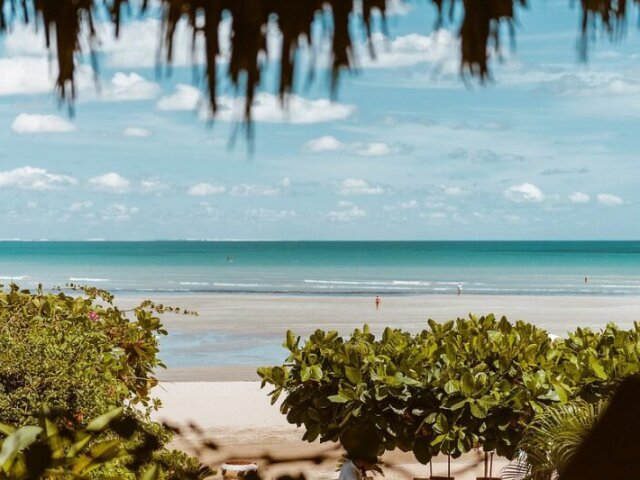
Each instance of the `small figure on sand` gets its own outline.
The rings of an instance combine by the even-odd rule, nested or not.
[[[380,296],[376,295],[375,300],[375,306],[376,310],[379,310],[381,304],[381,300]]]
[[[462,286],[459,282],[457,285],[457,294],[458,296],[462,294]]]
[[[584,282],[585,284],[588,283],[588,276],[585,276],[584,278]]]

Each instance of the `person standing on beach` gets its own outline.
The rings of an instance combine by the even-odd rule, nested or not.
[[[375,298],[375,304],[376,310],[379,310],[381,303],[381,298],[377,295]]]
[[[462,291],[462,286],[459,282],[457,285],[457,294],[458,296],[461,295]]]

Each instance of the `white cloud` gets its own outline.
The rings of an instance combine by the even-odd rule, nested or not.
[[[106,55],[106,64],[111,67],[124,68],[134,68],[155,67],[157,63],[157,55],[158,41],[162,26],[158,19],[149,18],[142,20],[136,20],[125,22],[121,27],[119,38],[115,39],[111,24],[101,24],[100,38],[101,42],[99,50]],[[195,59],[192,53],[191,44],[191,35],[186,20],[181,20],[178,24],[175,32],[172,65],[178,67],[190,66],[194,63],[199,64],[204,63],[204,54],[202,48],[202,35],[198,36]],[[229,21],[224,21],[219,30],[219,37],[223,40],[223,28],[229,28]],[[164,51],[162,60],[164,61]]]
[[[77,202],[73,203],[68,207],[68,211],[73,212],[79,212],[89,210],[94,207],[92,206],[94,205],[92,201],[84,201],[80,202]]]
[[[257,94],[252,106],[252,119],[257,122],[274,123],[311,124],[335,121],[347,118],[354,113],[356,109],[355,105],[343,104],[325,99],[310,100],[296,95],[291,95],[287,98],[286,107],[282,105],[278,96],[262,92]],[[244,98],[240,97],[236,98],[222,96],[217,99],[219,109],[215,116],[216,120],[233,122],[244,120]],[[203,105],[199,115],[204,119],[209,119],[208,105]],[[167,104],[180,104],[174,98],[171,102],[167,100],[163,103],[164,109],[168,110]],[[158,108],[162,108],[159,101]],[[184,101],[181,105],[187,105]]]
[[[418,208],[419,204],[416,200],[410,200],[405,202],[401,202],[397,205],[402,209],[413,209]]]
[[[65,175],[49,173],[46,169],[28,166],[24,166],[16,169],[4,171],[0,171],[0,188],[16,188],[26,190],[38,190],[36,191],[50,190],[61,187],[77,184],[77,179]]]
[[[187,193],[191,196],[207,196],[221,194],[226,192],[226,187],[221,185],[215,185],[208,183],[203,182],[194,185],[189,188]]]
[[[53,88],[53,80],[50,73],[47,59],[40,58],[14,57],[16,58],[0,58],[0,71],[3,73],[0,76],[0,95],[33,94],[51,92]],[[12,38],[12,35],[5,35],[6,39]]]
[[[385,193],[385,189],[380,186],[368,184],[367,180],[351,178],[347,178],[338,184],[338,193],[341,195],[377,195]]]
[[[105,174],[91,178],[88,180],[89,185],[97,190],[114,193],[122,193],[128,189],[131,181],[114,172],[110,172]]]
[[[421,212],[420,217],[425,218],[428,220],[437,222],[445,220],[448,218],[448,214],[444,212],[430,212],[428,213],[422,213]]]
[[[306,143],[303,149],[315,153],[325,152],[336,151],[342,150],[346,146],[338,140],[332,136],[324,136],[312,140]]]
[[[152,133],[147,129],[139,127],[127,127],[123,132],[124,137],[125,136],[143,138],[149,137]]]
[[[291,181],[290,177],[283,177],[280,182],[280,185],[284,188],[289,188],[291,185]]]
[[[401,153],[407,148],[399,145],[393,145],[386,142],[358,142],[347,144],[341,142],[333,136],[324,136],[312,140],[306,143],[302,150],[314,153],[344,151],[355,155],[371,157],[378,157]]]
[[[136,73],[129,73],[117,72],[104,87],[103,94],[97,98],[108,101],[125,101],[146,100],[155,98],[161,91],[160,85],[149,81]]]
[[[428,35],[412,34],[397,37],[391,40],[378,33],[372,34],[372,41],[376,55],[372,59],[365,44],[357,44],[358,56],[363,66],[369,68],[394,68],[407,67],[425,63],[437,64],[441,73],[457,73],[459,66],[459,41],[454,32],[446,30],[437,30]]]
[[[349,222],[366,216],[366,211],[359,207],[348,202],[342,202],[337,205],[342,209],[328,212],[327,216],[331,221],[342,222]]]
[[[466,190],[460,187],[456,186],[452,186],[446,187],[445,185],[444,190],[444,194],[448,196],[463,196],[468,194],[470,193]]]
[[[139,212],[139,207],[129,207],[126,205],[117,203],[109,206],[102,211],[102,219],[106,221],[110,221],[123,222],[130,221],[132,217]]]
[[[544,193],[535,185],[528,183],[525,183],[513,186],[504,191],[504,195],[508,200],[519,203],[538,203],[544,201],[545,197]]]
[[[570,196],[569,198],[572,203],[581,204],[585,204],[590,202],[590,197],[588,194],[581,192],[573,192]]]
[[[16,56],[8,58],[0,58],[0,95],[20,95],[51,94],[54,89],[54,85],[57,72],[57,66],[48,61],[46,57],[44,55],[36,58],[32,57]],[[79,65],[76,71],[76,84],[79,89],[84,89],[93,84],[93,71],[88,65]],[[2,39],[5,41],[13,37],[13,32]]]
[[[393,147],[389,144],[385,142],[373,142],[369,143],[359,144],[354,144],[353,149],[354,153],[358,155],[371,157],[386,156],[395,153]]]
[[[219,210],[208,202],[203,201],[198,204],[204,209],[207,214],[216,214],[220,213]]]
[[[51,133],[63,133],[75,131],[75,126],[67,120],[57,115],[50,115],[28,114],[22,113],[15,118],[11,126],[13,132],[20,134]]]
[[[160,193],[167,190],[169,188],[167,185],[156,179],[150,178],[152,179],[145,179],[140,182],[140,188],[143,193]]]
[[[200,102],[201,92],[196,88],[192,86],[184,84],[177,84],[173,94],[161,98],[156,105],[159,110],[166,111],[191,111],[195,110]]]
[[[624,200],[618,196],[611,194],[606,193],[602,193],[597,195],[598,202],[604,205],[609,206],[618,206],[624,204]]]
[[[403,0],[388,0],[386,7],[386,15],[395,15],[400,16],[407,15],[411,11],[411,7],[408,3]]]
[[[234,196],[244,197],[249,196],[271,196],[279,194],[280,190],[276,188],[270,186],[250,184],[242,184],[234,186],[229,193]]]
[[[255,219],[261,221],[266,221],[270,222],[295,217],[297,216],[297,212],[293,210],[278,210],[259,208],[257,209],[250,209],[245,211],[245,215],[250,218]]]
[[[640,82],[634,79],[621,77],[619,73],[606,71],[587,71],[566,73],[566,70],[542,85],[553,92],[560,95],[584,97],[601,96],[609,97],[616,96],[632,96],[640,94]]]
[[[161,91],[159,85],[145,79],[137,73],[116,72],[111,79],[100,84],[96,91],[95,75],[91,67],[85,64],[79,64],[75,72],[76,88],[80,93],[79,100],[122,101],[141,100],[155,98]],[[24,57],[0,58],[0,71],[4,74],[0,75],[0,95],[22,95],[51,94],[54,90],[55,79],[57,75],[57,67],[55,63],[50,63],[44,55],[39,57]],[[13,38],[13,34],[7,35],[7,39]]]

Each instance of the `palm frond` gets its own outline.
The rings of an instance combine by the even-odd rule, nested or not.
[[[334,92],[341,72],[355,66],[352,20],[357,19],[370,39],[372,32],[372,15],[375,9],[381,12],[384,26],[386,0],[160,0],[163,23],[160,51],[164,52],[162,61],[170,65],[173,59],[174,36],[179,22],[186,19],[194,39],[203,36],[206,64],[204,73],[211,111],[217,111],[217,83],[219,75],[228,78],[246,99],[244,117],[250,121],[253,96],[260,84],[266,45],[267,26],[273,26],[281,32],[282,48],[279,63],[279,93],[283,99],[293,88],[298,52],[312,43],[311,28],[319,17],[326,17],[328,27],[331,83]],[[58,69],[56,88],[60,99],[72,106],[76,95],[75,76],[77,57],[83,44],[89,44],[93,63],[97,66],[94,48],[98,40],[94,25],[95,19],[107,17],[115,26],[115,35],[118,36],[124,12],[130,15],[149,11],[149,0],[137,0],[137,10],[129,7],[129,0],[0,0],[0,34],[10,31],[12,23],[20,21],[39,26],[49,49],[55,49]],[[461,38],[461,71],[483,80],[489,76],[489,49],[500,49],[500,25],[507,22],[513,35],[517,10],[526,6],[526,0],[432,0],[438,11],[437,27],[444,25],[446,9],[450,21],[456,22]],[[639,4],[640,0],[581,0],[581,32],[580,53],[585,58],[590,40],[596,31],[603,30],[613,39],[621,38],[631,3]],[[219,53],[219,29],[224,13],[229,11],[232,21],[228,39],[231,45],[231,56],[228,69],[218,73],[216,58]]]
[[[521,454],[502,471],[502,478],[512,480],[554,480],[569,462],[595,424],[605,411],[606,405],[603,401],[595,404],[580,400],[548,408],[541,414],[535,417],[527,429],[519,446]]]
[[[520,450],[517,457],[505,466],[501,471],[500,476],[502,480],[525,480],[530,475],[531,469],[526,453]]]

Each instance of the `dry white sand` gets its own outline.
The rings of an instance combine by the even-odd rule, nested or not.
[[[295,464],[268,469],[269,477],[287,471],[294,473],[303,470],[311,480],[322,480],[337,479],[335,465],[340,451],[333,450],[332,445],[308,444],[300,439],[305,431],[287,423],[285,416],[280,413],[277,405],[271,405],[267,389],[261,390],[258,382],[164,382],[153,391],[163,402],[163,408],[153,415],[155,419],[164,420],[172,424],[185,426],[194,423],[202,430],[204,437],[214,440],[222,449],[218,452],[209,452],[200,457],[215,468],[227,457],[253,459],[268,454],[281,458],[291,458],[331,451],[331,459],[321,465]],[[384,456],[383,460],[396,467],[384,467],[386,479],[428,477],[428,467],[418,464],[410,453],[394,452]],[[481,455],[472,453],[452,462],[452,471],[458,480],[474,479],[482,474]],[[187,428],[184,437],[175,441],[176,447],[193,452],[190,445],[202,437]],[[446,457],[438,457],[433,464],[434,475],[446,475]],[[494,474],[498,473],[505,461],[497,458],[494,463]]]

